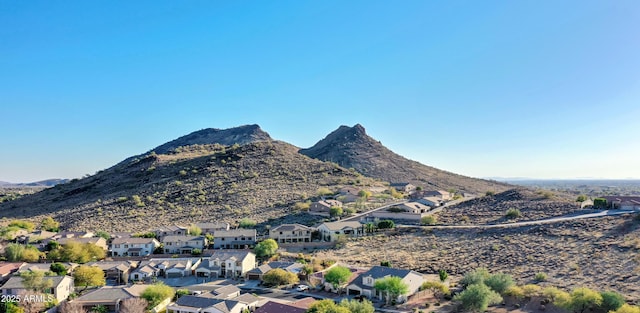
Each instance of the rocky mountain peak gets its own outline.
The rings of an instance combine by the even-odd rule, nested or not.
[[[250,124],[226,129],[208,128],[196,131],[166,143],[151,150],[159,154],[164,154],[178,147],[200,144],[214,144],[229,145],[238,144],[243,145],[249,143],[264,141],[271,141],[272,139],[269,134],[261,129],[259,125],[255,124]]]

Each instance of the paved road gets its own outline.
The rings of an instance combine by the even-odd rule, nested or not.
[[[429,226],[405,225],[399,225],[396,227],[405,228],[416,228],[439,229],[459,229],[480,228],[484,229],[493,228],[499,228],[518,227],[534,225],[547,224],[573,220],[592,218],[598,218],[606,216],[612,216],[625,214],[638,213],[637,211],[627,210],[605,210],[599,212],[566,216],[562,216],[539,220],[499,224],[471,225],[451,225]]]

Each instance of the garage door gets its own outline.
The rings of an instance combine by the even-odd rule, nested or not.
[[[248,274],[248,279],[251,280],[260,280],[260,275],[256,274]]]
[[[168,274],[167,272],[167,277],[170,278],[178,278],[183,276],[182,273],[176,272],[169,272]]]
[[[358,290],[352,289],[348,289],[348,294],[351,295],[360,295],[360,291]]]

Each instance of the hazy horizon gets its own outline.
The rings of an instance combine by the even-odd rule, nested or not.
[[[161,1],[111,2],[107,4],[81,1],[57,2],[20,2],[0,0],[0,77],[1,125],[0,181],[29,182],[53,178],[75,178],[90,174],[201,128],[224,128],[257,123],[274,138],[307,148],[341,125],[363,124],[369,134],[396,153],[430,166],[471,177],[577,178],[581,177],[640,178],[637,117],[640,113],[640,23],[640,3],[636,1],[542,1],[532,2],[476,1],[444,2],[406,1],[400,4],[382,1],[177,2]]]

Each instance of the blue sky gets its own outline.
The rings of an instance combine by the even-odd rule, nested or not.
[[[600,177],[605,178],[640,178],[640,125],[640,2],[634,0],[606,1],[111,1],[0,1],[0,170],[0,181],[23,182],[56,177],[71,178],[91,174],[189,132],[208,127],[223,128],[256,123],[275,138],[307,148],[340,125],[363,124],[370,135],[398,153],[428,165],[471,176],[554,178]]]

